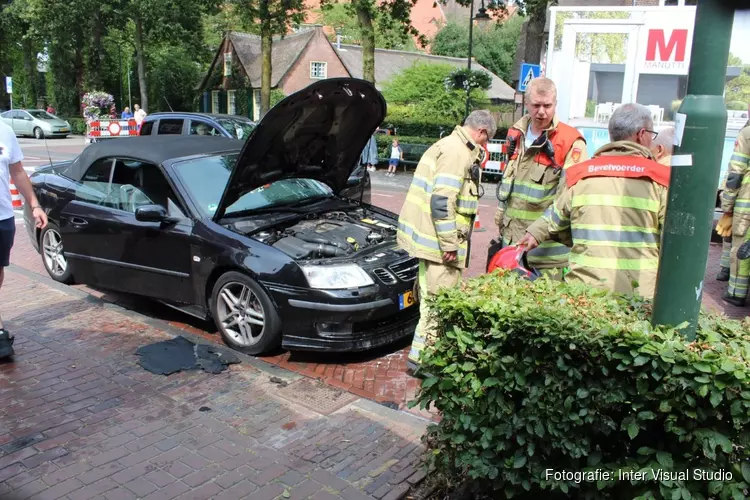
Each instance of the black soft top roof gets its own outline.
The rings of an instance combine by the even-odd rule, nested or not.
[[[128,158],[158,165],[168,160],[197,155],[223,153],[238,153],[242,148],[244,141],[220,137],[206,137],[172,135],[174,136],[151,136],[118,138],[106,140],[89,145],[83,151],[64,172],[65,176],[77,181],[81,179],[91,164],[103,158],[114,157]]]

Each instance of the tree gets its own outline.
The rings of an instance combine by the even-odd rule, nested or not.
[[[447,119],[457,122],[463,121],[465,109],[466,92],[446,86],[446,80],[456,68],[448,64],[433,64],[422,62],[417,62],[411,67],[394,76],[390,81],[384,83],[383,94],[391,107],[402,107],[415,118],[427,120],[433,119],[438,122],[442,122]],[[471,91],[471,99],[486,100],[486,93],[479,88]]]
[[[528,63],[535,64],[539,64],[540,62],[542,48],[544,44],[544,28],[546,21],[547,11],[548,7],[557,4],[557,0],[515,0],[521,12],[527,16],[527,20],[525,36],[525,50],[523,60]]]
[[[604,63],[621,64],[625,62],[626,58],[627,34],[621,33],[606,34],[602,33],[578,35],[575,55],[580,59],[596,63]],[[592,11],[590,12],[559,12],[556,17],[556,25],[554,42],[555,50],[561,48],[565,20],[573,18],[574,14],[577,18],[588,19],[627,19],[631,15],[627,12]]]
[[[744,73],[726,83],[725,101],[728,103],[732,102],[737,103],[744,103],[744,107],[750,105],[750,75],[745,73]]]
[[[375,83],[375,73],[376,21],[379,16],[384,16],[394,24],[390,25],[401,29],[405,35],[415,36],[423,47],[428,41],[411,24],[411,7],[417,0],[390,0],[381,3],[374,0],[352,0],[344,4],[349,14],[358,20],[363,56],[363,79]],[[321,0],[321,7],[325,10],[339,0]]]
[[[473,43],[472,54],[477,62],[507,82],[511,82],[511,73],[513,68],[515,48],[517,47],[521,26],[525,19],[518,16],[512,16],[504,22],[491,25],[483,29],[475,29],[473,36]],[[464,58],[468,57],[468,46],[469,34],[468,23],[449,22],[436,34],[431,44],[431,52],[436,55]]]
[[[728,62],[728,66],[735,66],[742,67],[745,65],[742,59],[741,58],[736,56],[730,52]]]
[[[395,21],[386,12],[378,10],[373,21],[375,30],[375,48],[402,50],[415,50],[416,48],[413,38]],[[347,43],[362,45],[363,34],[358,19],[351,15],[349,7],[345,4],[336,3],[328,5],[319,11],[321,15],[320,20],[323,25],[337,29]],[[330,38],[335,40],[335,35]]]
[[[270,108],[271,98],[272,52],[273,34],[286,34],[293,25],[301,23],[304,19],[304,12],[305,6],[303,0],[233,0],[238,13],[244,22],[248,25],[254,24],[259,27],[261,42],[262,62],[261,85],[261,101],[260,112],[261,118]]]

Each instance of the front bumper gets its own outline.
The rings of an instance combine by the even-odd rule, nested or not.
[[[357,290],[325,291],[296,288],[275,284],[266,284],[277,306],[282,322],[282,347],[286,349],[340,352],[362,351],[386,345],[412,335],[419,320],[419,307],[417,302],[402,308],[400,298],[413,290],[413,280],[386,287],[377,284]]]

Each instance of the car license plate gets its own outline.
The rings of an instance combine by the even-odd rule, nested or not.
[[[67,128],[63,128],[58,130],[61,132],[69,132],[69,129]]]
[[[400,311],[415,304],[416,302],[414,295],[412,291],[408,291],[399,295],[399,305]]]

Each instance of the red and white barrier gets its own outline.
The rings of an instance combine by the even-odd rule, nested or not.
[[[132,136],[138,136],[138,127],[135,119],[130,119],[128,120],[100,120],[89,122],[88,127],[87,136],[91,138],[119,137]]]
[[[23,200],[18,190],[14,184],[12,180],[10,182],[10,192],[12,200],[12,206],[14,209],[23,207]]]

